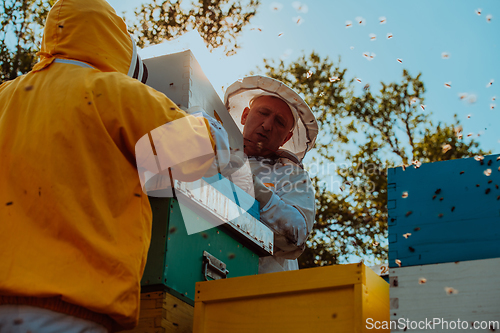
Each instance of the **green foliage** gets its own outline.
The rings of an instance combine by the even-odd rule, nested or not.
[[[39,49],[43,24],[50,8],[56,0],[23,0],[19,1],[9,0],[5,0],[0,10],[1,23],[0,42],[0,83],[16,78],[18,76],[28,72],[36,62],[36,53]]]
[[[227,54],[235,53],[238,46],[236,39],[242,29],[256,13],[260,0],[199,0],[187,7],[181,4],[181,0],[169,0],[165,1],[153,0],[142,5],[135,12],[137,18],[136,22],[129,25],[131,33],[135,34],[140,47],[161,42],[181,35],[187,31],[196,28],[209,47],[214,49],[224,45]],[[27,73],[37,61],[36,53],[39,51],[43,28],[48,12],[56,0],[4,0],[3,5],[0,9],[1,24],[0,41],[0,83],[13,79],[20,75]]]
[[[308,247],[298,261],[301,268],[327,265],[348,261],[353,254],[370,261],[385,261],[389,252],[387,246],[380,246],[381,240],[387,237],[387,168],[400,164],[409,165],[413,162],[429,162],[461,158],[486,153],[478,149],[478,142],[465,143],[462,136],[457,135],[460,124],[455,116],[454,124],[434,126],[430,120],[431,114],[425,111],[424,96],[425,88],[420,75],[413,77],[404,69],[401,81],[388,84],[381,82],[382,89],[376,93],[371,92],[369,85],[365,86],[361,94],[355,96],[355,81],[346,79],[346,70],[340,67],[340,58],[337,65],[327,58],[323,59],[313,52],[309,57],[302,56],[288,66],[281,62],[275,65],[272,61],[264,60],[266,74],[287,84],[302,94],[318,120],[320,131],[312,159],[322,172],[312,178],[316,189],[317,216],[312,234],[308,241]],[[333,177],[327,177],[326,170],[334,169]]]
[[[245,26],[255,14],[260,0],[248,0],[244,3],[240,0],[235,1],[229,0],[198,0],[197,4],[193,2],[189,10],[184,9],[180,0],[154,0],[135,10],[137,21],[131,25],[130,32],[135,34],[139,48],[152,44],[157,44],[181,35],[190,29],[197,29],[211,50],[224,45],[226,54],[232,54],[239,48],[236,38]]]

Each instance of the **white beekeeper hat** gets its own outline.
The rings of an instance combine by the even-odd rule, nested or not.
[[[249,102],[255,97],[263,95],[275,96],[286,102],[289,106],[293,114],[296,124],[292,130],[293,134],[291,138],[282,148],[292,153],[297,157],[299,161],[302,161],[305,155],[314,145],[318,132],[318,126],[315,118],[310,108],[300,96],[290,88],[281,82],[271,78],[259,75],[245,77],[235,82],[227,88],[224,98],[224,103],[229,113],[243,133],[243,125],[241,125],[241,117],[245,108],[249,106]]]

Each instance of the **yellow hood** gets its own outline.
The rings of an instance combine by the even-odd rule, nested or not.
[[[39,71],[47,67],[57,58],[77,60],[84,62],[103,72],[120,72],[128,75],[131,65],[134,46],[133,41],[127,30],[126,24],[116,13],[114,9],[104,0],[87,0],[83,1],[73,0],[59,0],[49,12],[44,31],[41,50],[38,54],[41,61],[34,66],[33,71]]]

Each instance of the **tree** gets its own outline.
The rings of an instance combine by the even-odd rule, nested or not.
[[[418,167],[420,163],[467,157],[486,153],[478,148],[478,143],[473,140],[466,144],[461,134],[461,127],[456,115],[453,124],[434,125],[430,119],[431,114],[425,111],[424,97],[425,89],[420,74],[413,77],[404,69],[401,82],[383,83],[379,92],[372,94],[370,86],[366,84],[361,94],[355,95],[355,80],[346,78],[346,69],[340,68],[340,58],[336,65],[327,58],[321,59],[314,51],[307,59],[304,55],[286,67],[282,61],[278,64],[264,59],[265,70],[268,76],[282,81],[299,92],[310,106],[319,122],[320,132],[313,154],[313,161],[323,170],[334,169],[334,176],[328,184],[325,173],[319,173],[312,178],[315,185],[317,210],[316,221],[307,248],[299,260],[300,268],[328,265],[348,261],[353,254],[370,260],[387,260],[388,248],[379,244],[387,237],[387,184],[386,173],[387,167],[402,165],[409,167]],[[347,162],[344,168],[334,163],[342,158]]]
[[[4,0],[3,6],[0,10],[1,23],[0,44],[0,83],[7,80],[11,80],[29,71],[37,61],[36,57],[36,53],[39,49],[41,37],[41,32],[50,7],[55,3],[55,0],[23,0],[19,1],[11,0]]]
[[[236,38],[244,26],[249,23],[251,18],[256,14],[256,10],[259,4],[259,0],[248,0],[244,3],[240,0],[200,0],[192,5],[189,10],[183,9],[182,0],[168,0],[162,1],[154,0],[135,10],[135,15],[139,20],[130,26],[130,32],[136,35],[139,47],[157,44],[181,35],[191,29],[197,29],[209,48],[213,49],[224,46],[227,55],[235,53],[238,46]]]
[[[140,6],[135,12],[137,20],[129,25],[131,33],[135,34],[139,47],[157,43],[180,36],[189,29],[197,28],[209,47],[213,49],[223,46],[228,54],[236,52],[238,46],[236,38],[243,28],[255,14],[259,4],[259,0],[205,0],[199,0],[187,7],[181,4],[181,0],[169,0],[163,1],[153,0]],[[0,45],[0,83],[17,77],[30,71],[37,60],[36,54],[39,50],[43,28],[48,12],[56,0],[5,0],[0,10],[1,22]]]

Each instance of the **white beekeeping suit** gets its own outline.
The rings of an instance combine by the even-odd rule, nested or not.
[[[259,273],[267,273],[298,269],[297,259],[305,249],[305,243],[312,229],[315,216],[315,193],[308,174],[303,168],[301,162],[307,152],[313,147],[318,131],[317,123],[310,109],[300,96],[287,86],[276,80],[261,76],[250,76],[236,82],[227,89],[224,101],[229,112],[242,131],[241,120],[242,113],[255,96],[267,95],[280,98],[289,105],[295,120],[292,138],[277,151],[273,158],[250,157],[246,163],[254,177],[253,185],[257,188],[263,184],[273,192],[265,201],[260,207],[261,221],[273,231],[275,236],[274,256],[260,257]],[[253,177],[242,177],[244,167],[232,174],[242,176],[238,181],[238,177],[232,177],[234,182],[241,187],[248,189],[248,183]]]

